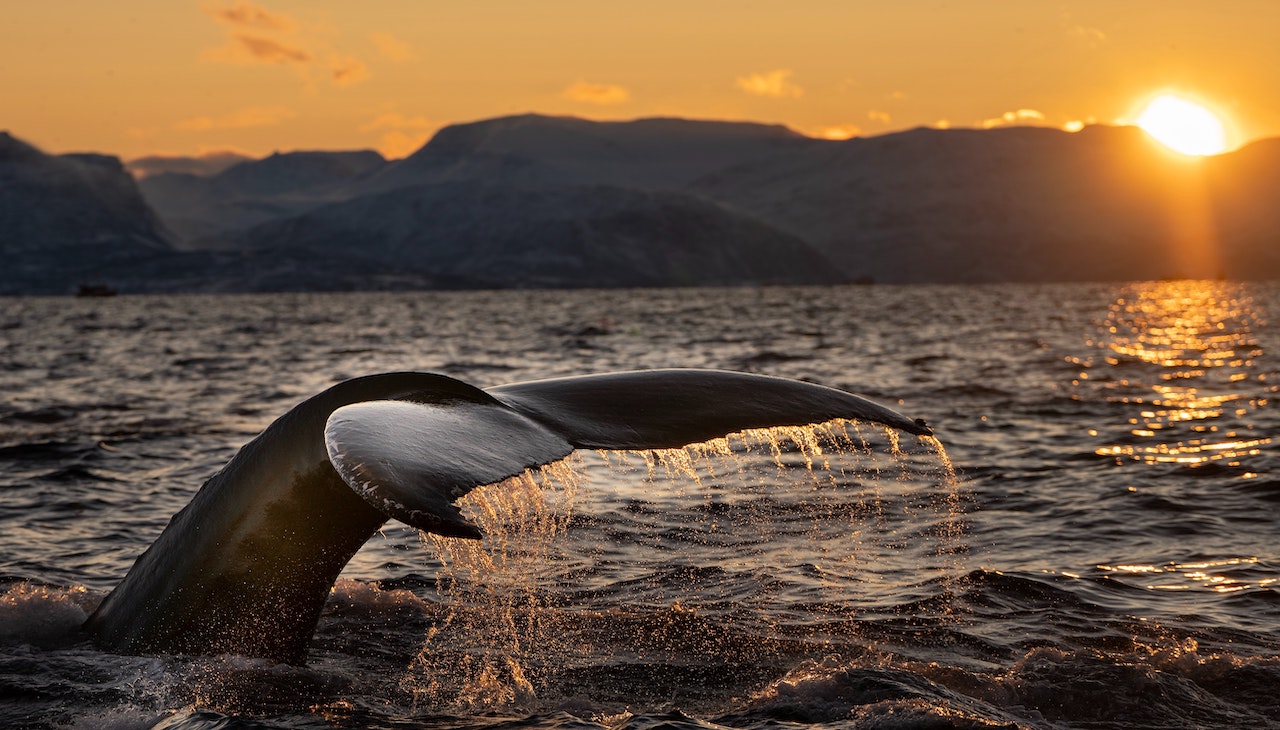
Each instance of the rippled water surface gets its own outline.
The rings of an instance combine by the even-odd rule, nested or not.
[[[0,307],[0,725],[19,727],[535,728],[864,727],[1137,728],[1280,727],[1280,483],[1275,476],[1277,285],[1173,282],[1118,285],[527,292],[6,299]],[[392,522],[354,558],[331,596],[305,668],[234,657],[128,657],[99,652],[78,633],[78,625],[203,482],[246,441],[297,402],[341,379],[384,370],[436,370],[484,386],[564,374],[670,366],[728,368],[806,379],[859,392],[933,424],[956,473],[932,445],[859,423],[754,434],[699,449],[643,454],[579,453],[563,463],[472,494],[466,504],[489,534],[482,543],[426,537]]]

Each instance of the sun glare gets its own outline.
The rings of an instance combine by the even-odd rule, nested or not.
[[[1161,95],[1152,100],[1137,118],[1136,124],[1153,138],[1169,148],[1184,155],[1197,156],[1218,154],[1226,150],[1226,135],[1222,122],[1213,112],[1201,105],[1177,96]]]

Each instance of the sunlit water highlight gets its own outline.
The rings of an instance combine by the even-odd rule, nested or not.
[[[1272,437],[1261,435],[1250,437],[1234,430],[1223,430],[1218,422],[1225,413],[1240,419],[1267,403],[1274,387],[1267,382],[1268,374],[1254,364],[1262,353],[1252,327],[1265,326],[1248,296],[1241,296],[1236,285],[1195,282],[1170,282],[1137,289],[1132,296],[1119,298],[1111,306],[1098,343],[1107,350],[1101,357],[1073,358],[1082,368],[1081,379],[1088,378],[1091,368],[1104,363],[1107,387],[1119,402],[1140,407],[1131,419],[1130,442],[1101,447],[1097,453],[1155,463],[1168,462],[1195,466],[1220,461],[1238,468],[1241,456],[1256,456]],[[1158,381],[1132,381],[1123,375],[1134,364],[1159,368]]]
[[[0,725],[17,727],[358,728],[750,728],[1128,728],[1280,727],[1280,611],[1274,392],[1277,285],[1163,281],[1158,284],[611,292],[510,292],[8,300],[0,313]],[[75,629],[201,483],[275,416],[340,378],[401,368],[443,371],[483,386],[573,373],[669,366],[723,367],[807,379],[863,393],[933,424],[946,448],[857,425],[830,433],[755,435],[680,452],[579,454],[563,466],[481,494],[473,508],[492,536],[487,542],[440,545],[392,522],[357,555],[332,592],[305,668],[230,657],[123,657],[95,651]]]

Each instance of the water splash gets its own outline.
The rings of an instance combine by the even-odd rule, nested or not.
[[[431,629],[403,684],[418,703],[472,710],[498,706],[525,705],[533,698],[533,680],[525,658],[554,643],[554,635],[543,626],[544,603],[538,578],[547,568],[556,537],[567,529],[581,477],[575,466],[578,458],[572,457],[473,491],[458,502],[486,536],[482,542],[422,533],[422,541],[441,562],[436,588],[448,613]]]
[[[754,429],[678,449],[597,452],[598,462],[581,455],[473,492],[459,503],[487,537],[480,542],[427,535],[422,540],[444,566],[437,581],[441,612],[403,684],[419,704],[465,710],[532,705],[566,668],[595,663],[602,654],[659,664],[693,646],[703,656],[737,652],[788,636],[810,642],[857,630],[851,619],[867,601],[884,607],[903,602],[902,581],[948,596],[938,617],[952,620],[950,583],[964,574],[965,538],[960,484],[940,442],[930,436],[909,449],[891,429],[843,420],[816,425]],[[594,592],[625,597],[608,603],[627,607],[602,618],[589,612]],[[796,599],[828,618],[826,623],[793,613]],[[607,490],[583,490],[593,474],[603,475]],[[573,519],[583,501],[591,501],[585,517]],[[587,571],[575,554],[593,554]],[[696,542],[697,550],[681,551],[681,542]]]

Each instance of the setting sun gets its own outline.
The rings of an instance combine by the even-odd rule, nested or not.
[[[1185,155],[1198,156],[1218,154],[1226,150],[1226,137],[1223,122],[1212,112],[1203,106],[1183,98],[1171,95],[1161,95],[1152,100],[1138,117],[1136,124],[1152,137],[1171,149]]]

